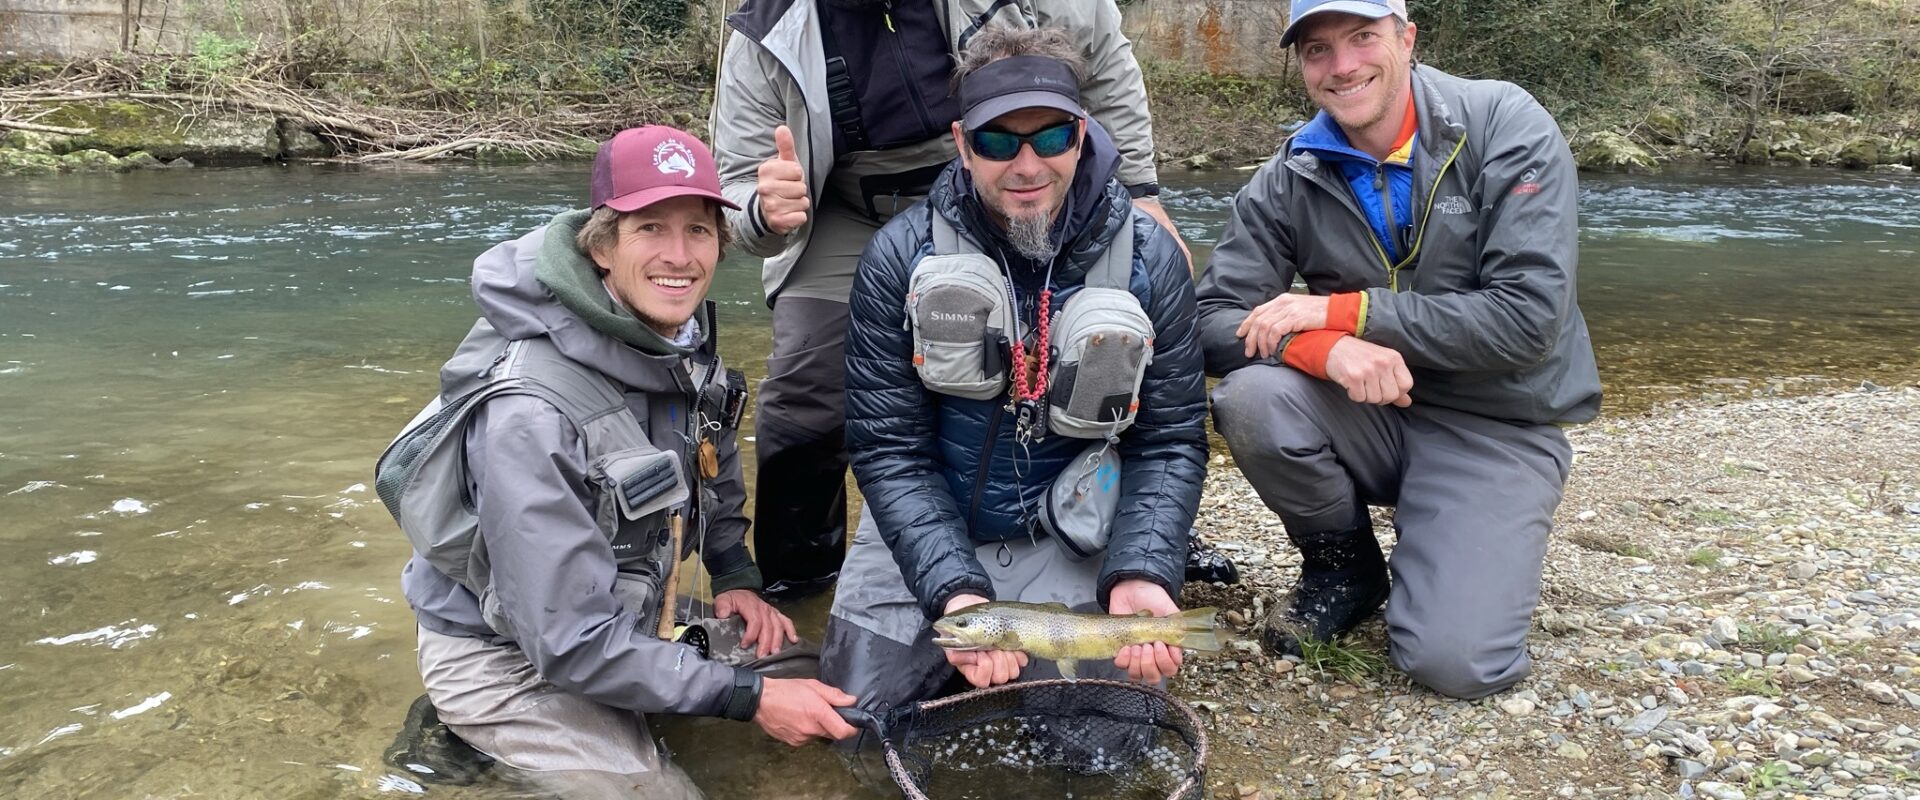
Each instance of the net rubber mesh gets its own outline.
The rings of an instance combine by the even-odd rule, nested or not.
[[[889,773],[910,800],[963,800],[969,798],[1098,798],[1198,800],[1203,795],[1207,745],[1204,729],[1193,709],[1157,688],[1119,681],[1056,679],[1004,685],[897,708],[878,720]]]

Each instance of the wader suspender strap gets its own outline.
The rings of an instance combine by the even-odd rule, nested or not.
[[[818,23],[825,55],[825,82],[828,94],[830,116],[846,153],[870,150],[868,136],[864,127],[857,91],[844,58],[839,52],[829,24],[822,20]]]

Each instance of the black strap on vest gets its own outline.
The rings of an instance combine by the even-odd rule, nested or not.
[[[840,56],[829,24],[822,21],[820,25],[823,49],[827,55],[825,66],[826,85],[831,119],[847,152],[856,152],[870,149],[868,136],[863,124],[857,91],[844,57]]]

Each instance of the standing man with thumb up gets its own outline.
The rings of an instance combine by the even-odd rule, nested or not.
[[[1180,237],[1160,205],[1146,89],[1113,0],[747,0],[727,20],[733,30],[722,59],[710,123],[725,196],[740,207],[726,215],[741,250],[763,258],[763,285],[773,313],[774,343],[758,398],[755,548],[771,597],[793,599],[830,589],[841,563],[846,540],[844,346],[855,266],[868,242],[888,219],[920,201],[956,152],[949,126],[960,117],[959,101],[949,87],[955,56],[977,32],[988,26],[1061,28],[1078,45],[1088,69],[1081,91],[1092,118],[1087,135],[1110,141],[1121,157],[1118,177],[1139,207]],[[1188,580],[1233,580],[1233,566],[1215,553],[1196,550]]]

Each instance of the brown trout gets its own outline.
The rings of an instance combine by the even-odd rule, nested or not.
[[[1221,649],[1216,619],[1217,609],[1211,607],[1188,610],[1166,617],[1154,617],[1144,610],[1133,616],[1118,616],[1098,613],[1075,613],[1059,602],[1042,605],[1018,602],[993,602],[966,607],[935,621],[933,643],[948,650],[972,650],[991,649],[1024,651],[1032,657],[1055,661],[1063,677],[1076,677],[1076,665],[1079,660],[1113,659],[1124,646],[1158,641],[1191,650],[1216,651]]]

